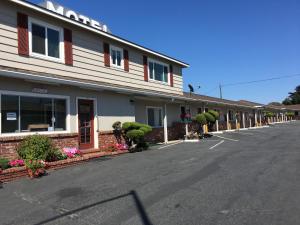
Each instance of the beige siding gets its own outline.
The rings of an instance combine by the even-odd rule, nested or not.
[[[144,79],[142,52],[137,51],[128,47],[130,62],[130,72],[128,73],[123,70],[112,68],[108,68],[104,66],[103,47],[103,41],[100,37],[82,30],[75,27],[70,27],[73,31],[73,50],[74,66],[70,67],[63,64],[43,59],[31,57],[22,57],[17,55],[17,38],[16,19],[17,10],[11,5],[4,2],[0,2],[0,65],[42,73],[46,73],[63,76],[67,78],[71,77],[106,83],[134,88],[143,88],[146,90],[164,92],[178,94],[182,94],[182,82],[183,84],[181,69],[179,66],[174,66],[174,87],[156,82],[145,82]],[[52,20],[46,17],[27,10],[19,10],[36,19],[43,20],[40,18],[45,18],[43,21],[63,27],[67,27],[59,21]]]

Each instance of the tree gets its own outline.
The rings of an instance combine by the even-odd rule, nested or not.
[[[290,92],[289,95],[283,102],[284,105],[291,105],[300,104],[300,85],[299,85],[295,88],[295,92]]]

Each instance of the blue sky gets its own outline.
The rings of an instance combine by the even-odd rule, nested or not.
[[[184,86],[186,91],[189,83],[193,84],[197,92],[201,94],[206,94],[218,97],[219,93],[217,87],[219,83],[223,84],[264,79],[280,76],[300,74],[300,0],[253,0],[249,1],[233,0],[193,0],[177,1],[171,0],[159,1],[155,0],[144,2],[139,0],[117,1],[107,1],[91,0],[85,1],[63,0],[55,0],[60,4],[103,22],[109,26],[113,33],[129,40],[187,62],[192,66],[184,71]],[[282,101],[300,82],[300,76],[292,78],[254,84],[229,87],[224,87],[222,97],[235,100],[244,99],[264,103],[275,101]],[[31,0],[31,2],[39,3],[39,0]],[[195,87],[201,85],[200,90]]]

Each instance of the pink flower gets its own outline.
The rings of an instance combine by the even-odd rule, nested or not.
[[[25,165],[24,160],[13,160],[9,162],[9,165],[12,167],[20,167]]]

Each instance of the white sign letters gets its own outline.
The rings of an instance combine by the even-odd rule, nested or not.
[[[93,27],[97,29],[101,30],[105,32],[108,32],[108,29],[106,25],[102,24],[101,23],[83,15],[79,14],[74,11],[67,9],[64,7],[60,5],[58,5],[52,2],[53,1],[46,0],[44,4],[42,4],[43,6],[47,8],[47,9],[59,14],[75,20],[82,23]]]

